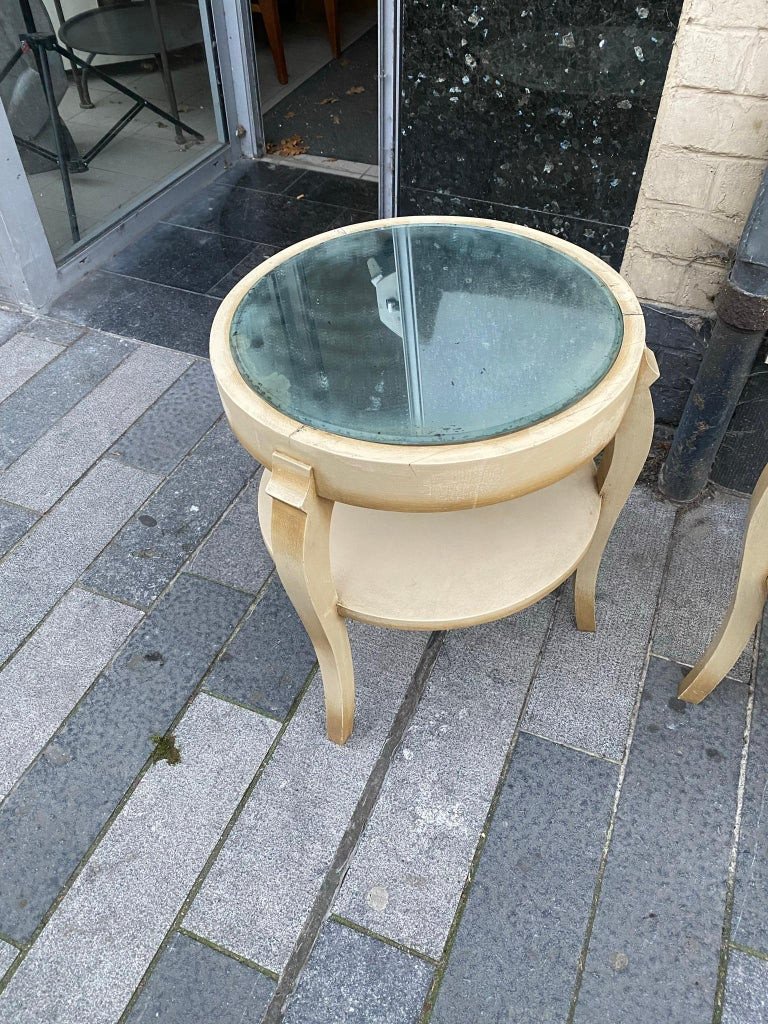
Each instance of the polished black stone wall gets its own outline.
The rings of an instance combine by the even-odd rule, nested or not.
[[[553,232],[587,248],[616,266],[620,264],[642,176],[679,17],[682,0],[488,0],[479,4],[466,0],[403,0],[399,175],[399,213],[439,212],[493,217]]]

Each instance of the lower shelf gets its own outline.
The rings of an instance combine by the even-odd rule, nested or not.
[[[554,485],[512,501],[476,509],[439,513],[406,513],[378,511],[338,503],[334,506],[331,529],[331,564],[341,614],[353,619],[396,628],[424,630],[469,626],[497,619],[529,606],[553,590],[573,572],[589,544],[598,521],[600,506],[592,464],[587,464]],[[271,498],[265,491],[271,474],[264,470],[259,493],[259,516],[265,543],[271,552]]]

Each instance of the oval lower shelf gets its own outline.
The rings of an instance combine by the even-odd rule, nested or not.
[[[591,461],[560,481],[541,490],[504,503],[468,510],[439,513],[415,513],[380,511],[335,503],[331,528],[331,563],[340,614],[354,619],[395,628],[425,630],[470,626],[500,618],[529,606],[553,590],[574,571],[594,534],[601,506]],[[271,498],[265,491],[271,474],[264,469],[259,492],[259,517],[266,545],[271,552]]]

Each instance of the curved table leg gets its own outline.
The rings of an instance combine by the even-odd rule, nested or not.
[[[716,687],[732,668],[747,643],[759,620],[768,594],[768,465],[759,478],[751,499],[743,545],[740,571],[734,595],[729,609],[717,634],[702,657],[681,682],[677,698],[692,703],[699,703]]]
[[[350,736],[353,726],[355,698],[354,675],[351,652],[345,621],[337,609],[337,597],[331,576],[330,553],[330,530],[332,503],[317,494],[311,467],[289,456],[274,453],[272,475],[266,490],[272,499],[271,541],[273,555],[280,578],[315,648],[322,676],[325,698],[327,734],[333,742],[343,744]]]
[[[576,571],[575,582],[575,616],[578,630],[594,632],[596,628],[596,583],[602,557],[609,537],[647,458],[653,436],[654,414],[649,388],[659,375],[654,354],[646,348],[637,379],[633,396],[616,435],[605,451],[597,472],[597,484],[601,497],[601,510],[596,530],[590,545]]]

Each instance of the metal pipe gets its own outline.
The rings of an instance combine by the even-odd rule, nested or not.
[[[660,491],[672,500],[689,501],[698,496],[706,485],[715,459],[749,375],[768,326],[768,170],[766,170],[737,249],[734,262],[725,285],[715,302],[717,319],[659,479]]]

